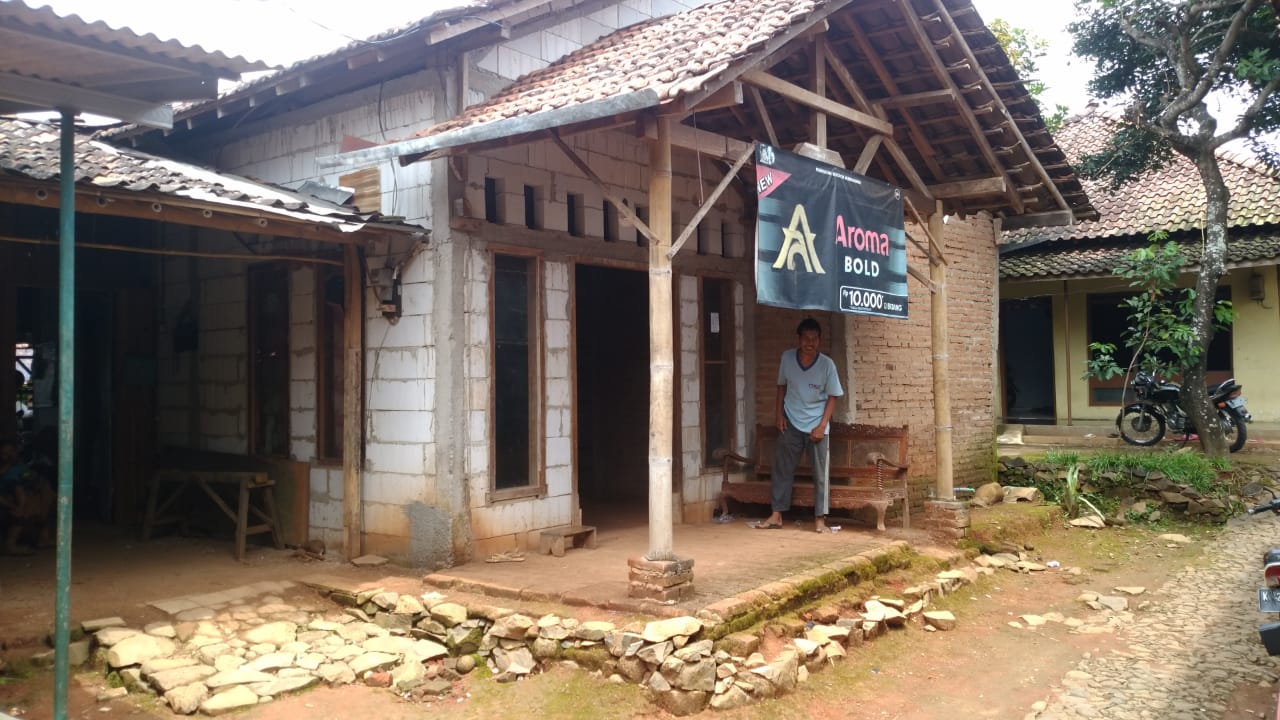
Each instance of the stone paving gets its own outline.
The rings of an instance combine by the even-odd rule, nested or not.
[[[1280,658],[1268,658],[1256,632],[1259,625],[1276,619],[1258,612],[1256,591],[1261,581],[1261,556],[1266,549],[1280,545],[1280,521],[1269,517],[1244,518],[1229,522],[1214,540],[1206,543],[1204,561],[1182,569],[1154,593],[1118,634],[1129,648],[1096,657],[1088,657],[1064,677],[1051,699],[1034,707],[1024,720],[1064,720],[1072,718],[1103,718],[1109,720],[1203,720],[1223,717],[1231,691],[1242,684],[1257,684],[1275,689],[1280,673]]]

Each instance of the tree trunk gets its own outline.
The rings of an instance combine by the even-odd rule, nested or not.
[[[1183,379],[1184,406],[1200,436],[1202,448],[1206,455],[1213,457],[1225,456],[1228,450],[1223,429],[1206,390],[1206,378],[1208,347],[1214,333],[1214,311],[1219,280],[1225,273],[1225,265],[1228,211],[1230,194],[1222,177],[1213,148],[1203,149],[1194,159],[1206,191],[1207,202],[1203,253],[1195,288],[1196,292],[1192,322],[1192,342],[1201,350],[1195,366]]]

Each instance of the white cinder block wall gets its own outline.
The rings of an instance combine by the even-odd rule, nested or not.
[[[403,167],[393,161],[381,165],[382,211],[433,229],[433,242],[401,267],[403,316],[393,325],[382,317],[366,297],[366,452],[363,479],[366,550],[421,564],[453,563],[459,550],[437,482],[466,483],[476,550],[486,543],[523,544],[537,529],[574,521],[572,450],[572,391],[569,320],[571,267],[564,263],[544,263],[545,497],[490,505],[487,500],[489,477],[488,248],[474,246],[465,252],[465,293],[448,299],[462,304],[463,328],[451,328],[452,338],[433,338],[435,255],[449,233],[447,221],[433,222],[434,194],[448,191],[433,182],[430,162]],[[217,143],[210,162],[225,170],[296,188],[306,179],[337,186],[341,171],[320,172],[315,158],[337,153],[345,134],[380,143],[408,136],[458,112],[441,99],[455,94],[439,83],[452,81],[450,74],[432,70],[392,80],[256,124],[250,120]],[[244,452],[247,448],[247,329],[243,321],[247,286],[244,267],[207,263],[212,269],[201,269],[201,293],[207,285],[210,299],[201,298],[201,379],[218,390],[198,414],[199,428],[190,428],[189,400],[181,382],[182,362],[161,384],[161,413],[172,436],[201,433],[209,447]],[[315,399],[316,348],[314,277],[297,270],[291,276],[295,296],[291,316],[291,450],[297,459],[311,462],[311,535],[335,547],[342,544],[342,470],[316,462]],[[629,0],[471,55],[478,72],[468,96],[476,102],[514,78],[541,67],[615,29],[703,3],[678,0]],[[482,217],[484,172],[498,172],[504,177],[514,217],[523,217],[523,184],[546,187],[545,228],[567,230],[566,199],[569,192],[583,196],[586,236],[603,236],[603,197],[553,146],[520,147],[469,170],[468,214]],[[647,205],[647,150],[643,144],[621,134],[589,137],[583,157],[610,182],[627,187],[630,199]],[[441,422],[460,423],[463,478],[445,478],[453,450],[437,446]],[[466,418],[436,418],[437,395],[458,390],[449,383],[460,384]],[[463,352],[461,377],[437,378],[437,352]],[[367,256],[370,269],[403,260],[405,248],[377,247]],[[699,190],[696,168],[686,167],[675,180],[677,197],[695,197]],[[166,276],[175,303],[189,289]],[[695,205],[678,210],[680,217],[691,218]],[[481,177],[478,199],[473,181]]]

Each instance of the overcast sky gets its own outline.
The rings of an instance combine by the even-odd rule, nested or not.
[[[61,14],[75,13],[87,20],[102,20],[115,27],[126,26],[141,33],[150,32],[157,36],[278,65],[286,65],[328,51],[382,31],[419,19],[439,8],[468,4],[467,0],[291,0],[55,0],[18,0],[34,6],[48,5]],[[1062,0],[972,0],[985,21],[1001,17],[1015,26],[1025,28],[1049,41],[1048,56],[1039,61],[1040,79],[1047,84],[1046,99],[1049,105],[1065,104],[1074,112],[1082,110],[1088,100],[1085,88],[1090,67],[1070,57],[1070,39],[1065,30],[1072,16],[1073,3]]]

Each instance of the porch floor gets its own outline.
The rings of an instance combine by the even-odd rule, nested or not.
[[[437,588],[423,581],[424,569],[391,565],[362,569],[337,560],[305,561],[291,552],[251,543],[244,562],[235,561],[230,539],[165,537],[142,543],[112,527],[77,528],[73,542],[71,609],[73,622],[118,615],[134,626],[168,618],[168,614],[151,603],[267,582],[293,582],[301,588],[308,580],[323,575],[349,586],[380,587],[401,592],[423,593]],[[693,558],[696,595],[677,607],[691,611],[736,594],[829,562],[904,539],[918,551],[928,551],[928,533],[892,527],[884,532],[832,518],[831,524],[843,524],[843,530],[833,534],[815,534],[810,517],[797,524],[790,518],[782,530],[754,530],[742,517],[729,524],[676,525],[674,547],[679,556]],[[628,602],[628,559],[646,553],[649,531],[643,522],[599,526],[597,549],[571,549],[562,557],[526,552],[523,562],[488,563],[482,558],[438,573],[457,585],[441,591],[451,596],[475,594],[514,598],[532,593],[552,602],[618,611],[635,605]],[[30,556],[0,556],[0,639],[12,647],[38,645],[52,628],[54,618],[55,550],[47,547]]]

